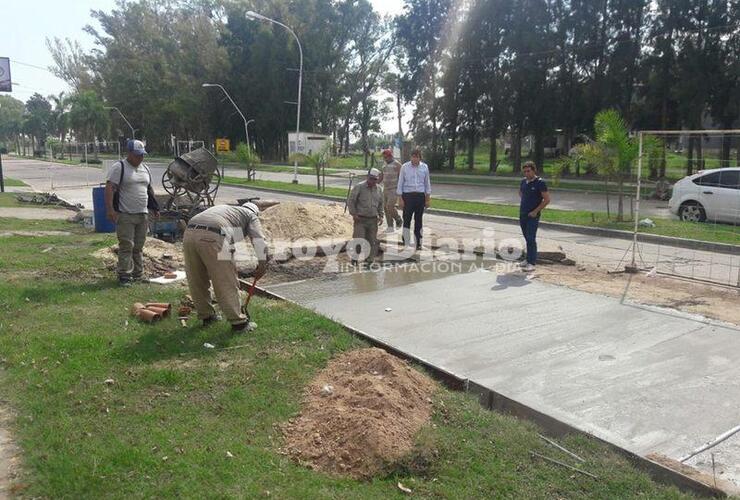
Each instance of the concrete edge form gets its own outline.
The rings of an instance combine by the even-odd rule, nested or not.
[[[691,250],[714,252],[732,255],[740,255],[740,245],[712,242],[643,233],[638,233],[638,241],[644,243],[663,244]],[[588,235],[615,238],[626,240],[633,240],[633,232],[587,226],[540,221],[539,227],[553,230],[564,231]],[[519,219],[512,217],[487,215],[434,208],[428,208],[425,213],[475,220],[497,222],[519,226]],[[242,184],[220,183],[225,186],[297,196],[314,198],[337,202],[343,202],[344,198],[328,195],[294,192],[278,189],[253,186]]]
[[[463,391],[477,396],[481,406],[488,410],[509,415],[535,423],[548,434],[555,437],[571,434],[581,435],[604,444],[628,460],[637,468],[647,473],[656,481],[674,486],[683,491],[706,496],[724,498],[728,494],[722,490],[700,482],[679,472],[630,451],[617,445],[539,411],[486,387],[458,376],[421,358],[400,350],[371,336],[364,332],[332,318],[349,333],[400,358],[420,365],[436,379],[452,390]],[[255,290],[259,296],[289,302],[303,308],[300,304],[258,285]],[[240,282],[244,287],[247,282]]]

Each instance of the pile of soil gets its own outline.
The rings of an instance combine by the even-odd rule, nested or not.
[[[361,479],[372,477],[410,452],[414,444],[414,436],[430,419],[432,411],[432,397],[437,387],[433,380],[410,367],[403,361],[378,348],[368,348],[348,352],[331,361],[308,386],[300,415],[283,426],[285,441],[283,452],[298,462],[316,470]]]
[[[154,238],[147,238],[143,250],[144,270],[146,275],[154,276],[177,270],[184,270],[184,262],[181,243],[170,243]],[[102,260],[108,269],[115,271],[118,257],[118,244],[113,246],[101,249],[93,253],[93,256]]]
[[[341,238],[352,239],[353,225],[351,216],[344,212],[344,206],[336,203],[325,204],[311,203],[282,202],[279,204],[268,208],[261,213],[260,220],[268,238],[274,240],[294,241],[300,239],[307,239],[318,240],[334,238]]]

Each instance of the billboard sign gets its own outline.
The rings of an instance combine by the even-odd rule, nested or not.
[[[5,57],[0,57],[0,92],[12,92],[12,86],[10,68],[10,63],[9,58]]]

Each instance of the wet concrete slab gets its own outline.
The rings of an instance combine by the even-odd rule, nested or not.
[[[270,291],[322,313],[398,349],[639,454],[658,453],[677,459],[740,423],[740,366],[735,359],[740,349],[740,329],[672,311],[627,303],[614,299],[529,280],[524,274],[480,270],[469,272],[430,272],[413,265],[270,286]],[[720,477],[740,483],[740,433],[713,450]],[[711,458],[707,452],[687,462],[711,473]]]

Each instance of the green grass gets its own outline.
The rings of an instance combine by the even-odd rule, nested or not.
[[[4,178],[3,181],[5,186],[8,187],[20,187],[27,186],[27,184],[23,181],[11,178]]]
[[[407,460],[371,481],[362,482],[320,474],[295,464],[279,453],[281,438],[278,426],[297,413],[305,385],[335,354],[364,345],[331,321],[290,304],[256,297],[249,308],[260,328],[248,335],[232,335],[223,322],[201,330],[194,323],[182,329],[174,319],[147,326],[128,317],[128,306],[134,301],[178,301],[186,290],[179,286],[138,285],[121,290],[89,253],[113,242],[113,236],[86,233],[73,226],[74,237],[7,237],[0,240],[0,330],[1,358],[0,397],[14,408],[12,431],[22,450],[22,470],[18,482],[23,497],[66,498],[314,498],[403,498],[396,485],[400,480],[422,498],[481,498],[504,497],[535,498],[685,498],[675,488],[658,485],[594,439],[570,436],[562,443],[587,460],[579,466],[599,476],[598,482],[529,457],[530,449],[569,462],[568,458],[538,439],[536,426],[482,410],[471,396],[442,390],[434,399],[433,425],[419,432],[417,447]],[[8,220],[0,220],[0,230],[8,229]],[[204,341],[220,349],[203,349]]]
[[[671,219],[652,218],[657,227],[652,228],[640,228],[641,233],[653,234],[705,241],[740,245],[740,228],[731,225],[704,223],[691,223]],[[608,220],[605,212],[576,211],[545,209],[541,220],[548,222],[621,230],[633,231],[634,222],[619,222]],[[468,213],[494,216],[519,217],[519,206],[479,202],[473,202],[432,198],[432,208]],[[259,188],[273,189],[292,193],[321,194],[342,199],[346,199],[347,191],[341,188],[327,187],[325,191],[319,192],[313,184],[294,184],[276,181],[249,181],[240,178],[226,177],[225,182]]]

